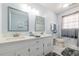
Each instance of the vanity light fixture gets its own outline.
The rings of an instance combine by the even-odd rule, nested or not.
[[[32,8],[32,7],[26,4],[22,4],[21,7],[22,10],[29,13],[34,15],[38,15],[39,17],[39,10],[35,9],[37,8]]]
[[[30,11],[32,11],[32,14],[37,15],[39,15],[39,11],[36,9],[34,8]]]
[[[73,3],[67,3],[63,5],[63,8],[67,7]]]

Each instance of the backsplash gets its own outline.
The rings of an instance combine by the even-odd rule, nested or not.
[[[16,35],[17,33],[18,35],[19,36],[24,36],[29,35],[29,31],[28,33],[26,32],[27,33],[21,32],[7,32],[9,33],[4,33],[3,32],[2,37],[12,37]]]

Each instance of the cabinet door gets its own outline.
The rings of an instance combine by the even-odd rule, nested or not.
[[[0,54],[0,56],[15,56],[15,52],[16,54],[15,50],[13,51],[12,49],[11,51],[7,51]]]
[[[40,46],[37,45],[30,48],[30,56],[42,56],[43,54],[43,46],[38,45]]]
[[[0,56],[13,56],[15,53],[15,48],[6,44],[7,45],[4,45],[0,46]]]
[[[16,51],[15,56],[29,56],[28,48],[22,48],[17,50]]]
[[[0,55],[7,56],[26,56],[24,55],[28,56],[29,55],[28,50],[29,44],[26,43],[28,42],[16,42],[18,43],[14,43],[6,44],[5,46],[5,44],[1,46],[0,47]]]
[[[16,54],[15,54],[16,56],[29,56],[29,51],[28,50],[30,46],[29,45],[27,42],[22,42],[22,43],[17,44],[17,46],[16,46],[17,50],[16,50]],[[18,47],[18,48],[17,48]]]
[[[49,38],[44,38],[43,44],[44,54],[44,55],[50,52],[51,52],[51,39]]]
[[[40,40],[36,40],[30,43],[32,43],[32,44],[30,48],[30,55],[33,56],[42,56],[43,54],[43,40],[41,38]]]
[[[12,50],[5,52],[1,53],[0,56],[29,56],[29,54],[28,49],[20,49],[16,50]]]

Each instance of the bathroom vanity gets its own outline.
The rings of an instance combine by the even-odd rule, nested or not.
[[[6,38],[2,38],[0,42],[0,56],[42,56],[52,51],[53,45],[53,37],[52,36],[48,36],[36,37],[27,36],[25,37],[16,37],[12,38],[14,37],[10,38],[12,37]]]

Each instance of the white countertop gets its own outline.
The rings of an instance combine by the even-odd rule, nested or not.
[[[25,40],[30,39],[34,39],[36,37],[26,36],[24,37],[4,37],[0,38],[0,43],[12,42],[17,41]]]
[[[0,43],[5,43],[18,41],[24,40],[37,39],[37,37],[31,36],[21,36],[19,37],[0,37]],[[40,38],[48,37],[52,35],[41,35],[43,36],[39,37]]]

